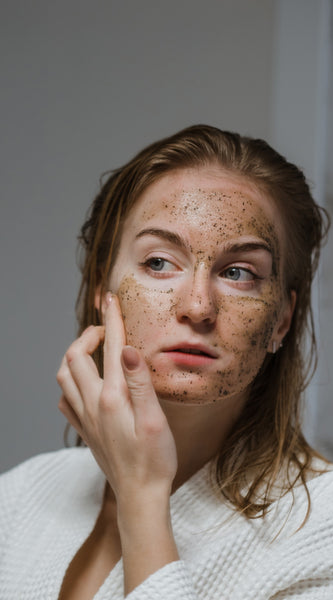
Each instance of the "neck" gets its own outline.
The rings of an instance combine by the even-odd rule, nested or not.
[[[244,404],[244,399],[229,398],[220,402],[205,404],[198,404],[192,405],[178,402],[174,400],[161,399],[161,405],[165,413],[176,443],[178,459],[178,468],[173,487],[173,492],[210,460],[217,456],[236,421]]]

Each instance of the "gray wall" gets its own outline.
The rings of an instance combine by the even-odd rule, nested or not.
[[[277,0],[174,0],[167,2],[156,0],[60,0],[53,2],[42,0],[5,0],[1,7],[0,55],[2,63],[1,90],[1,248],[0,252],[2,336],[0,371],[1,426],[0,435],[0,471],[36,453],[61,447],[64,420],[56,408],[59,394],[55,376],[62,354],[75,335],[74,303],[79,280],[75,263],[76,234],[97,188],[100,173],[121,164],[147,143],[192,123],[203,122],[274,141],[274,87],[276,76],[276,57],[278,52],[281,3]],[[312,8],[321,6],[322,1],[302,0]],[[307,18],[311,26],[311,10]]]
[[[331,34],[329,42],[329,54],[330,58],[327,103],[327,116],[326,143],[324,149],[326,158],[324,165],[323,183],[325,192],[325,204],[330,213],[332,220],[332,229],[323,253],[323,258],[319,276],[320,290],[319,296],[318,327],[320,334],[319,354],[320,358],[317,380],[319,402],[315,428],[318,433],[318,447],[333,460],[333,317],[333,195],[333,72],[333,1],[331,7],[329,18],[329,26]]]

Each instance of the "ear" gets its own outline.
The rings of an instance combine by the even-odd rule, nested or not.
[[[285,301],[281,309],[280,315],[272,333],[271,339],[268,351],[274,354],[282,344],[284,338],[288,332],[290,328],[295,307],[296,303],[297,296],[295,291],[291,290],[289,297]]]

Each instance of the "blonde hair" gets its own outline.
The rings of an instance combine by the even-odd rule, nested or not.
[[[240,417],[218,457],[216,464],[216,479],[224,496],[238,509],[250,518],[264,514],[274,498],[273,490],[278,478],[283,475],[283,494],[300,481],[305,487],[314,456],[319,456],[307,443],[301,431],[301,404],[304,390],[316,363],[316,344],[311,303],[311,285],[317,267],[321,245],[328,229],[329,221],[327,213],[315,203],[303,173],[262,140],[242,136],[205,125],[195,125],[148,146],[124,166],[112,172],[101,187],[80,233],[82,282],[77,300],[77,313],[80,332],[91,324],[100,324],[100,311],[95,308],[95,292],[99,286],[102,294],[106,291],[110,273],[118,251],[124,220],[140,195],[149,185],[171,170],[187,167],[203,166],[216,163],[226,170],[243,176],[265,192],[277,204],[286,230],[285,293],[296,290],[297,300],[291,327],[284,340],[283,347],[274,355],[268,354],[252,385],[248,401]],[[102,370],[102,357],[100,349],[94,357]],[[249,472],[255,474],[250,483],[247,479]],[[305,344],[306,339],[310,341],[307,354]]]

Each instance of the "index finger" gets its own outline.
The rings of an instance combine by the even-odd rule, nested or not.
[[[125,383],[121,362],[121,355],[122,349],[126,343],[126,334],[121,311],[119,301],[117,296],[108,292],[106,299],[107,306],[105,313],[105,329],[104,352],[104,385],[106,389],[113,389]]]

